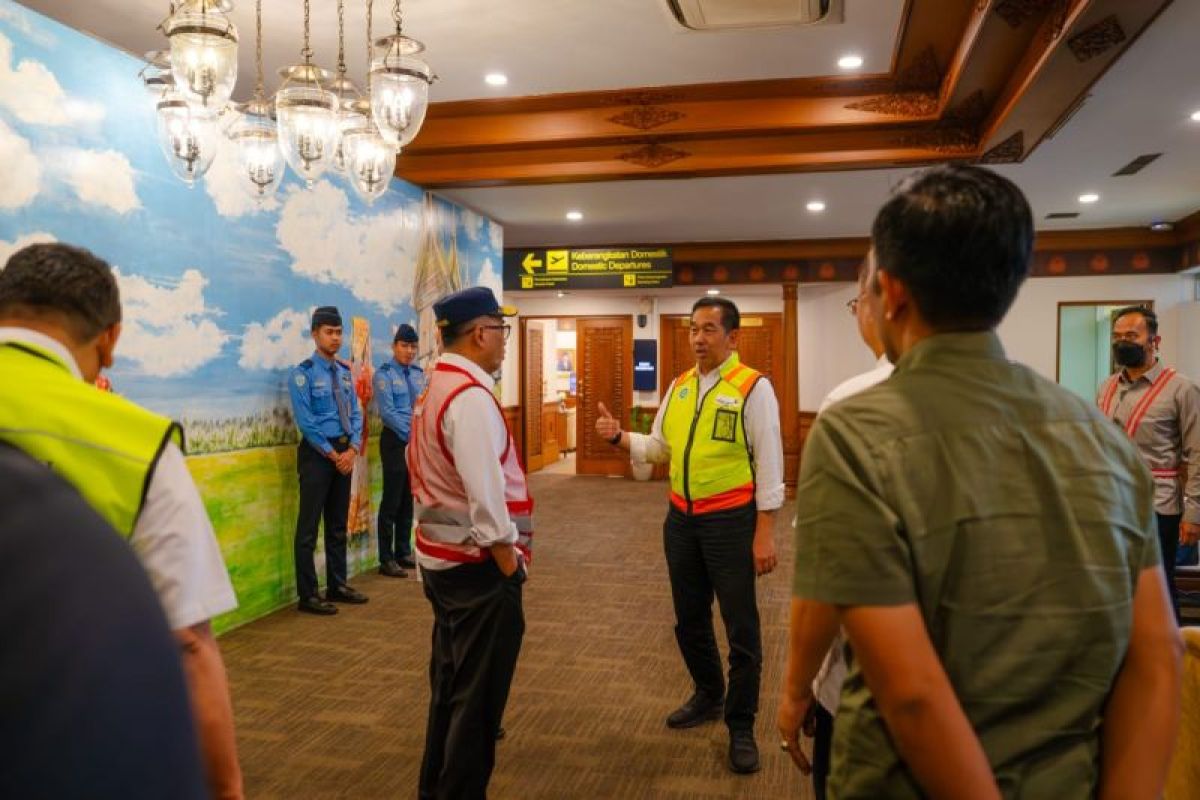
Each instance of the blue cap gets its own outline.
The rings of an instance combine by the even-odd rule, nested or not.
[[[419,340],[418,332],[410,325],[405,323],[399,326],[394,336],[393,343],[403,342],[416,344]]]
[[[311,324],[314,329],[322,325],[336,326],[341,327],[343,323],[339,310],[334,306],[322,306],[316,308],[313,312],[311,320]]]
[[[436,317],[438,326],[443,328],[469,321],[482,316],[515,316],[518,312],[517,308],[510,306],[501,306],[490,288],[477,286],[464,289],[445,296],[436,302],[433,307]]]

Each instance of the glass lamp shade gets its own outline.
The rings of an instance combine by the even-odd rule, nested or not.
[[[228,103],[236,82],[238,69],[238,35],[235,27],[211,0],[194,0],[184,6],[167,20],[165,29],[170,42],[170,64],[177,88],[184,100],[211,111],[220,111]]]
[[[352,187],[359,198],[369,204],[386,192],[395,169],[396,152],[372,124],[361,128],[348,130],[343,138],[349,164],[348,175]]]
[[[319,76],[328,74],[316,67],[302,66],[287,69],[288,79],[275,96],[279,143],[287,163],[309,186],[332,165],[337,144],[337,99],[334,93],[323,88]]]
[[[425,117],[429,100],[429,88],[433,80],[432,70],[423,60],[412,56],[399,54],[395,47],[372,60],[371,72],[371,106],[373,119],[381,135],[395,150],[405,146],[417,136]]]
[[[334,90],[339,98],[339,106],[337,112],[337,139],[333,161],[333,168],[343,175],[349,175],[350,163],[344,144],[344,137],[349,131],[365,129],[369,124],[370,106],[359,99],[357,91],[350,82],[343,79],[336,82],[341,88],[335,86]]]
[[[157,133],[160,146],[173,173],[190,187],[208,171],[216,154],[220,135],[216,115],[190,105],[174,90],[166,90],[156,104]]]
[[[269,117],[269,107],[263,104],[249,103],[243,116],[230,130],[229,137],[236,149],[239,172],[242,179],[239,184],[252,198],[261,203],[272,197],[276,192],[282,180],[285,169],[284,157],[279,145],[276,123]]]

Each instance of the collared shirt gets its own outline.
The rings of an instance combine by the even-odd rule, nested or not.
[[[135,524],[129,543],[149,576],[163,606],[171,628],[178,630],[203,622],[237,607],[237,602],[211,522],[179,447],[172,442],[165,448],[152,473],[142,510]],[[69,350],[55,339],[25,328],[0,328],[0,341],[21,341],[46,349],[59,357],[75,377],[82,379],[78,366]]]
[[[1102,714],[1129,642],[1134,591],[1141,571],[1159,565],[1151,479],[1128,438],[1089,403],[1008,359],[994,333],[942,334],[923,340],[901,358],[891,378],[829,408],[817,420],[807,440],[797,491],[798,512],[794,591],[797,596],[838,606],[916,605],[962,709],[979,738],[1005,797],[1092,797],[1097,786]],[[857,662],[851,657],[835,725],[830,790],[840,798],[916,798],[922,794],[899,756]]]
[[[768,378],[764,376],[758,380],[745,401],[743,410],[746,434],[754,459],[756,508],[760,511],[776,510],[782,505],[785,495],[783,479],[783,462],[778,403]],[[630,432],[630,451],[632,464],[665,463],[670,460],[670,448],[662,433],[663,419],[667,403],[661,403],[649,435]],[[699,390],[701,397],[720,380],[721,370],[728,361],[699,377]],[[669,397],[674,390],[674,380],[664,396]]]
[[[376,387],[375,398],[383,424],[390,429],[404,442],[409,441],[413,407],[424,386],[424,375],[420,367],[414,364],[402,365],[393,358],[380,366],[376,373],[375,380]]]
[[[830,647],[817,675],[812,682],[812,688],[817,701],[833,715],[837,711],[842,687],[847,671],[846,661],[843,652],[847,642],[841,628]],[[818,415],[833,405],[887,379],[895,368],[886,356],[882,354],[872,370],[851,377],[830,391],[819,407]]]
[[[514,544],[518,537],[517,528],[509,514],[505,496],[505,480],[500,460],[508,446],[509,432],[494,400],[478,390],[461,392],[448,404],[442,419],[442,431],[469,500],[472,540],[481,549],[497,544]],[[443,353],[438,361],[464,370],[485,387],[494,385],[494,378],[472,361],[455,353]],[[426,555],[418,549],[416,555],[422,569],[438,570],[458,567],[458,563]],[[415,516],[421,518],[421,510],[418,503]]]
[[[334,451],[328,440],[348,436],[350,446],[360,453],[362,449],[363,419],[350,368],[335,359],[328,359],[315,352],[313,357],[293,368],[288,383],[295,421],[306,441],[321,453],[328,454]],[[344,430],[335,392],[339,390],[347,403],[350,431]]]
[[[1200,525],[1200,386],[1176,373],[1161,389],[1146,408],[1133,436],[1133,440],[1145,463],[1154,472],[1156,512],[1164,515],[1183,514],[1184,521]],[[1107,415],[1123,429],[1127,427],[1142,401],[1166,368],[1160,358],[1155,365],[1135,381],[1130,381],[1124,369],[1118,375],[1118,383]],[[1188,475],[1186,487],[1168,472],[1185,465]],[[1109,382],[1105,381],[1097,400],[1099,406]]]

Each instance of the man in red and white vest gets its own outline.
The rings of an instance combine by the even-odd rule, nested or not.
[[[1195,544],[1200,537],[1200,387],[1163,363],[1159,356],[1158,318],[1154,311],[1144,306],[1131,306],[1115,312],[1113,327],[1113,357],[1121,369],[1101,385],[1097,401],[1103,414],[1124,429],[1133,441],[1154,478],[1156,511],[1163,564],[1167,577],[1177,618],[1179,614],[1174,576],[1177,546]],[[1181,479],[1184,466],[1187,472],[1186,487]]]
[[[473,287],[448,295],[433,305],[444,351],[431,370],[426,389],[414,408],[407,458],[415,504],[417,561],[434,615],[431,661],[431,697],[419,790],[422,800],[484,798],[495,760],[495,742],[517,661],[524,629],[522,591],[530,556],[532,502],[513,439],[491,387],[503,360],[510,327],[503,319],[516,314],[516,308],[500,306],[490,288]]]

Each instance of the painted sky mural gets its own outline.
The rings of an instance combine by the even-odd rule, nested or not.
[[[398,179],[374,206],[363,204],[339,178],[326,176],[309,189],[289,173],[277,197],[260,207],[239,188],[232,148],[225,143],[205,180],[190,190],[170,173],[156,143],[152,99],[137,77],[140,61],[6,0],[0,0],[0,161],[6,168],[0,187],[0,265],[16,249],[30,242],[60,240],[88,247],[114,265],[120,277],[126,324],[111,377],[118,391],[163,413],[191,419],[210,419],[274,407],[285,400],[284,370],[310,353],[308,314],[315,305],[337,304],[345,315],[369,319],[376,358],[388,353],[391,333],[399,322],[418,322],[413,302],[414,281],[423,252],[432,243],[447,260],[456,259],[462,285],[501,286],[502,230],[496,223],[437,198],[427,201],[421,189]]]
[[[18,248],[37,241],[64,241],[88,247],[113,265],[119,275],[125,326],[110,377],[116,392],[185,423],[191,469],[212,520],[239,599],[239,609],[215,621],[219,631],[254,618],[294,599],[292,543],[297,501],[295,432],[285,385],[289,367],[311,354],[310,310],[317,305],[338,305],[349,330],[355,317],[368,322],[374,363],[389,356],[394,328],[405,321],[431,333],[428,305],[451,286],[484,285],[501,290],[502,229],[493,222],[393,178],[388,193],[368,207],[337,177],[321,178],[310,190],[289,173],[277,197],[260,208],[239,188],[231,146],[220,151],[205,180],[190,190],[170,173],[156,142],[152,100],[137,75],[142,63],[128,55],[38,15],[9,0],[0,0],[0,265]],[[374,566],[374,535],[353,536],[348,554],[352,573]],[[369,446],[371,495],[379,495],[380,477],[376,447]],[[422,342],[422,356],[431,357],[432,334]]]

